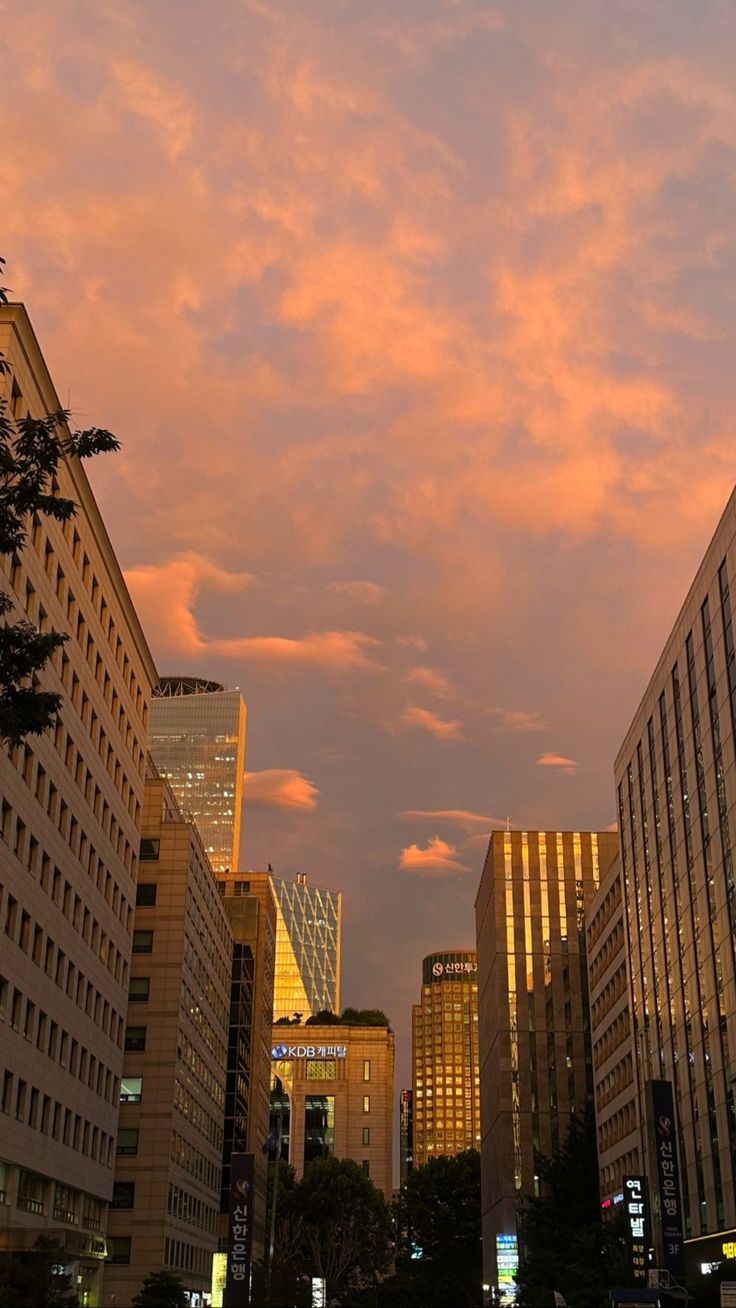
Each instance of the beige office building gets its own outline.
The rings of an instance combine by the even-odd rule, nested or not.
[[[565,1138],[572,1113],[582,1113],[593,1096],[585,935],[585,911],[617,853],[618,839],[614,832],[493,832],[476,901],[481,1110],[484,1273],[485,1282],[499,1287],[499,1271],[508,1269],[510,1250],[517,1235],[517,1213],[524,1196],[539,1193],[534,1153],[551,1154]]]
[[[267,1158],[262,1149],[269,1133],[271,1071],[271,1030],[273,1006],[276,930],[276,905],[268,874],[246,878],[236,874],[216,878],[233,933],[228,1060],[225,1105],[224,1136],[220,1216],[220,1249],[226,1248],[230,1191],[230,1158],[233,1153],[245,1152],[254,1154],[253,1236],[252,1257],[255,1262],[264,1255],[266,1226]]]
[[[671,1083],[679,1138],[680,1181],[686,1254],[697,1264],[716,1260],[736,1242],[736,1106],[733,1099],[736,1070],[736,879],[733,868],[736,833],[736,760],[733,749],[736,714],[736,647],[733,625],[736,602],[736,491],[731,496],[629,728],[615,763],[625,902],[630,942],[637,1086],[647,1160],[653,1135],[644,1104],[648,1080]],[[658,1253],[663,1248],[655,1225]]]
[[[98,1304],[108,1202],[112,1191],[144,779],[146,715],[155,669],[83,467],[70,461],[60,466],[59,492],[78,503],[77,516],[64,526],[47,517],[31,523],[28,545],[18,558],[0,557],[0,588],[15,598],[14,618],[26,617],[38,627],[68,633],[69,639],[40,677],[42,687],[64,694],[57,727],[9,754],[0,751],[0,922],[4,931],[0,959],[0,1249],[28,1249],[42,1231],[60,1240],[82,1304]],[[0,379],[14,415],[42,416],[61,407],[24,307],[0,305],[0,349],[11,363],[12,375]]]
[[[163,677],[154,688],[151,710],[149,749],[160,774],[167,778],[185,816],[196,823],[211,866],[217,873],[237,869],[239,859],[246,732],[246,705],[239,690],[230,690],[216,682],[198,677]]]
[[[272,1034],[272,1069],[284,1090],[282,1154],[301,1176],[308,1161],[329,1156],[354,1159],[389,1201],[393,1193],[392,1176],[394,1035],[387,1027],[362,1027],[346,1025],[275,1025]]]
[[[586,947],[588,963],[591,1043],[593,1064],[594,1094],[601,1203],[604,1215],[614,1216],[624,1201],[623,1177],[642,1175],[643,1163],[635,1075],[635,1054],[631,1015],[629,959],[621,864],[617,857],[601,882],[589,905],[586,915]]]
[[[196,1306],[209,1291],[218,1236],[233,932],[196,827],[184,820],[169,785],[151,767],[146,785],[136,910],[113,1198],[108,1223],[108,1260],[104,1282],[105,1302],[129,1305],[149,1272],[166,1269],[180,1277]]]
[[[423,960],[421,1001],[412,1009],[412,1064],[413,1166],[418,1168],[437,1155],[455,1155],[468,1149],[481,1149],[478,1040],[477,963],[475,951],[433,953]]]

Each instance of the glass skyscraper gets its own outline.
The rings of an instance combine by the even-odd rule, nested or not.
[[[300,874],[294,882],[271,875],[271,881],[277,905],[276,958],[274,990],[274,1020],[300,1013],[304,1018],[325,1009],[339,1013],[340,990],[341,893],[335,891],[309,886],[305,875]]]
[[[471,951],[430,954],[423,960],[421,1001],[413,1006],[412,1051],[413,1165],[419,1167],[437,1155],[455,1155],[468,1149],[479,1149],[480,1143],[477,972],[476,954]]]
[[[168,781],[184,813],[196,823],[214,871],[225,871],[237,868],[239,851],[245,756],[246,707],[240,691],[228,689],[216,682],[198,677],[165,677],[157,684],[151,704],[149,748],[157,769]]]

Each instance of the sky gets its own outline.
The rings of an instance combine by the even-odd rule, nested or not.
[[[605,829],[614,819],[612,760],[734,482],[736,371],[736,18],[729,0],[165,0],[0,0],[3,45],[1,207],[7,285],[27,305],[60,395],[79,426],[108,426],[123,446],[89,473],[161,674],[202,674],[241,688],[248,703],[246,802],[241,864],[343,890],[343,1001],[387,1010],[399,1037],[398,1082],[407,1083],[410,1005],[419,998],[423,954],[474,945],[473,905],[491,827]]]

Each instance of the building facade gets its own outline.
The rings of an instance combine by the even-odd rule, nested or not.
[[[31,521],[27,546],[18,557],[0,556],[0,588],[14,599],[11,620],[26,617],[40,629],[66,633],[69,638],[40,675],[41,687],[64,695],[56,727],[10,753],[0,750],[0,921],[4,930],[0,961],[0,1249],[28,1249],[42,1232],[61,1241],[82,1304],[99,1304],[107,1209],[112,1190],[144,782],[146,722],[155,669],[98,509],[80,463],[64,461],[58,472],[59,492],[78,503],[77,516],[64,525],[46,517]],[[11,375],[0,379],[13,414],[41,417],[61,407],[24,308],[0,305],[0,349],[11,364]]]
[[[616,858],[590,902],[586,915],[586,947],[588,966],[591,1038],[600,1194],[603,1212],[612,1215],[623,1202],[625,1176],[640,1176],[644,1167],[635,1072],[635,1052],[631,1015],[629,953],[620,858]]]
[[[164,677],[154,688],[151,710],[149,748],[158,772],[168,780],[185,816],[196,823],[211,866],[218,873],[238,867],[245,762],[246,706],[239,690],[228,690],[217,682],[197,677]]]
[[[218,885],[233,933],[233,943],[220,1219],[220,1249],[225,1250],[230,1191],[230,1160],[233,1153],[252,1153],[255,1159],[252,1256],[255,1262],[263,1256],[266,1222],[267,1158],[262,1149],[269,1133],[271,1071],[271,1030],[273,1006],[276,926],[276,905],[268,876],[256,878],[251,882],[236,874],[218,878]]]
[[[211,1289],[212,1263],[218,1240],[233,931],[196,828],[183,818],[169,785],[151,771],[146,785],[130,985],[113,1196],[108,1225],[108,1256],[104,1286],[106,1304],[114,1294],[117,1304],[129,1305],[149,1272],[166,1269],[182,1279],[194,1308]]]
[[[341,896],[338,892],[308,885],[306,875],[300,873],[294,882],[275,876],[270,877],[277,906],[276,957],[274,997],[274,1020],[299,1014],[303,1018],[324,1010],[340,1013]]]
[[[493,832],[476,901],[482,1141],[482,1177],[484,1280],[498,1287],[500,1270],[508,1271],[510,1243],[518,1237],[518,1210],[524,1196],[539,1193],[534,1152],[551,1153],[565,1140],[571,1114],[583,1112],[593,1097],[584,925],[586,908],[617,853],[618,839],[614,832]]]
[[[736,1032],[736,885],[733,842],[736,838],[736,760],[734,756],[734,725],[736,718],[736,645],[732,623],[736,601],[736,492],[730,499],[625,738],[615,764],[625,900],[630,940],[637,1089],[647,1158],[651,1158],[653,1131],[644,1105],[649,1080],[671,1083],[678,1129],[684,1234],[694,1260],[710,1261],[736,1240],[736,1109],[734,1103]]]
[[[307,1162],[324,1157],[351,1158],[363,1168],[388,1201],[392,1196],[394,1035],[388,1027],[361,1027],[344,1024],[310,1025],[275,1025],[272,1032],[272,1067],[280,1086],[277,1104],[282,1110],[282,1153],[301,1177]]]
[[[469,1149],[479,1149],[481,1141],[478,1036],[477,956],[471,950],[431,954],[423,960],[421,1001],[412,1009],[412,1078],[413,1166],[420,1167],[436,1155],[454,1155]]]
[[[413,1092],[410,1088],[400,1091],[399,1110],[400,1156],[400,1192],[405,1189],[409,1173],[413,1167]]]

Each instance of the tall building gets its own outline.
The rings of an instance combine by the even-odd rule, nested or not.
[[[624,1176],[641,1176],[643,1165],[635,1074],[635,1054],[631,1016],[629,956],[620,858],[616,858],[603,878],[586,911],[586,947],[588,966],[591,1040],[600,1192],[603,1211],[612,1215],[624,1201]]]
[[[271,875],[271,881],[277,905],[276,962],[274,997],[274,1020],[299,1013],[303,1018],[324,1010],[339,1013],[340,1000],[341,893],[307,885],[306,875],[300,873],[294,882]]]
[[[272,1068],[281,1088],[276,1099],[282,1110],[282,1154],[301,1176],[308,1161],[325,1157],[350,1158],[357,1162],[389,1201],[392,1195],[394,1033],[387,1027],[368,1027],[345,1024],[311,1025],[275,1025],[272,1032]]]
[[[630,941],[637,1090],[648,1175],[653,1188],[652,1154],[655,1136],[646,1103],[648,1081],[668,1082],[672,1088],[679,1141],[680,1178],[686,1252],[699,1262],[723,1258],[723,1245],[736,1242],[736,1109],[734,1102],[736,1031],[736,879],[734,875],[734,841],[736,837],[736,761],[734,755],[734,725],[736,718],[736,648],[733,625],[736,602],[736,491],[731,497],[650,680],[615,762],[625,899]],[[659,1257],[663,1255],[661,1232],[654,1223]]]
[[[14,598],[13,620],[26,617],[42,630],[54,629],[70,637],[39,676],[42,688],[62,692],[63,704],[56,727],[9,753],[0,750],[0,923],[4,931],[0,956],[0,1250],[27,1250],[42,1232],[60,1241],[75,1287],[84,1303],[98,1305],[108,1203],[112,1191],[143,792],[147,707],[156,671],[82,465],[65,459],[58,472],[59,492],[78,503],[77,516],[65,525],[45,516],[32,521],[27,546],[17,558],[0,557],[0,588]],[[14,415],[43,416],[61,407],[24,307],[0,305],[0,347],[13,372],[0,380]]]
[[[517,1214],[523,1196],[537,1194],[540,1182],[535,1170],[535,1151],[550,1154],[565,1138],[571,1113],[584,1111],[593,1096],[584,926],[585,910],[619,849],[615,832],[493,832],[476,901],[482,1141],[482,1178],[484,1278],[488,1284],[502,1285],[517,1238]]]
[[[481,1140],[479,1082],[477,959],[472,950],[431,954],[423,960],[421,1000],[412,1010],[412,1067],[413,1165],[419,1167],[437,1155],[455,1155],[468,1149],[479,1149]]]
[[[409,1174],[413,1167],[413,1092],[410,1088],[400,1091],[399,1114],[400,1146],[400,1189],[403,1193]]]
[[[267,1160],[261,1149],[269,1134],[271,1070],[271,1028],[273,1008],[276,925],[276,904],[268,876],[257,876],[251,881],[236,875],[218,877],[218,885],[233,933],[229,1037],[221,1196],[220,1249],[226,1249],[230,1192],[230,1161],[233,1153],[252,1153],[255,1159],[252,1256],[255,1262],[264,1255],[266,1216]]]
[[[146,787],[133,939],[133,951],[116,1151],[115,1183],[108,1227],[108,1258],[104,1284],[105,1300],[128,1306],[148,1273],[165,1269],[179,1276],[195,1303],[211,1288],[212,1262],[218,1240],[232,949],[232,930],[196,827],[183,818],[169,785],[151,769]]]
[[[149,748],[156,767],[169,782],[184,814],[197,824],[211,867],[219,873],[238,867],[245,758],[246,706],[239,690],[228,690],[217,682],[197,677],[164,677],[154,689],[151,712]]]

